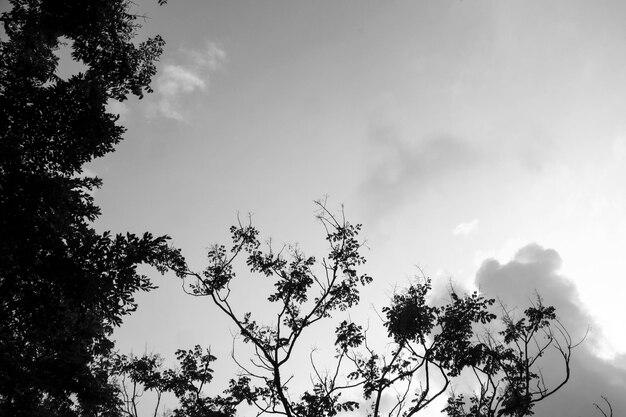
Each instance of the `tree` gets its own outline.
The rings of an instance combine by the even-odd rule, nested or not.
[[[176,357],[179,363],[179,367],[174,369],[163,369],[163,360],[158,354],[145,354],[140,357],[121,355],[117,355],[114,361],[113,370],[118,377],[123,403],[123,414],[129,417],[139,417],[138,406],[139,401],[146,391],[151,391],[157,397],[152,412],[156,417],[163,393],[174,393],[179,402],[178,407],[167,414],[173,417],[227,417],[234,416],[238,405],[245,401],[249,401],[257,394],[249,391],[249,378],[241,377],[237,380],[232,379],[224,396],[208,396],[203,394],[203,390],[211,381],[213,377],[213,371],[210,366],[216,359],[209,350],[204,350],[197,344],[193,349],[187,350],[179,349],[176,353]]]
[[[123,135],[125,129],[117,123],[118,117],[106,111],[106,103],[151,91],[149,84],[164,43],[158,36],[136,45],[133,40],[138,27],[128,0],[11,0],[12,9],[1,16],[6,38],[0,44],[0,280],[0,416],[36,416],[120,415],[118,388],[109,380],[113,344],[109,337],[122,318],[136,309],[134,293],[154,288],[148,278],[137,273],[136,266],[147,262],[163,271],[166,258],[171,263],[178,253],[167,246],[167,236],[97,233],[90,224],[100,213],[90,193],[102,183],[98,178],[82,176],[82,165],[112,151]],[[54,53],[64,41],[70,43],[73,59],[84,64],[85,70],[64,80],[57,75],[58,59]]]
[[[450,416],[521,416],[532,415],[534,405],[552,395],[567,383],[571,375],[570,363],[572,350],[582,342],[574,343],[571,336],[556,316],[554,307],[544,307],[541,297],[537,295],[536,302],[524,311],[524,317],[516,321],[506,309],[502,306],[502,319],[503,327],[495,336],[490,331],[476,339],[483,352],[479,361],[470,364],[470,368],[476,378],[478,390],[469,397],[469,406],[463,395],[449,396],[447,411]],[[550,387],[541,371],[539,361],[549,355],[549,360],[561,360],[563,364],[563,375]]]
[[[603,399],[606,404],[606,408],[603,407],[605,406],[601,406],[596,403],[593,404],[598,411],[605,417],[613,417],[613,411],[612,406],[608,399],[604,396],[600,397]]]
[[[324,229],[329,253],[319,261],[292,245],[275,251],[270,244],[262,248],[257,229],[250,223],[231,226],[232,246],[216,245],[208,251],[209,264],[201,274],[179,264],[172,267],[185,282],[184,288],[192,296],[207,297],[237,329],[244,342],[252,347],[252,356],[247,363],[233,353],[233,357],[241,371],[238,380],[232,380],[224,396],[211,397],[201,392],[211,373],[206,362],[205,373],[177,380],[190,395],[176,395],[184,401],[176,416],[235,415],[238,406],[246,402],[256,408],[257,415],[274,414],[290,417],[328,417],[354,412],[364,404],[353,395],[357,389],[369,407],[368,416],[413,417],[451,389],[460,378],[475,376],[474,392],[467,395],[451,392],[444,412],[452,417],[474,417],[527,416],[533,414],[533,406],[556,392],[569,380],[571,352],[577,346],[558,320],[554,308],[544,306],[540,297],[518,320],[503,308],[500,312],[501,326],[495,331],[498,316],[493,307],[495,301],[475,293],[460,295],[451,287],[448,304],[434,305],[429,302],[430,280],[422,276],[406,289],[395,294],[381,316],[388,336],[384,349],[375,348],[363,327],[349,320],[341,320],[335,330],[334,362],[325,373],[311,360],[310,376],[313,387],[297,395],[290,385],[293,377],[288,368],[294,357],[305,332],[358,304],[360,300],[359,288],[372,282],[372,278],[358,271],[366,260],[360,253],[363,244],[357,239],[362,225],[352,225],[341,215],[332,214],[322,202],[318,202],[318,218]],[[264,324],[249,312],[239,313],[233,303],[238,276],[235,270],[244,262],[250,272],[270,281],[273,287],[263,312],[274,311],[272,323]],[[121,374],[149,389],[163,390],[173,380],[150,357],[131,360]],[[546,381],[541,372],[541,360],[554,360],[554,355],[562,361],[563,373],[558,381]],[[161,375],[157,384],[145,376],[133,378],[133,373],[145,366],[150,363],[148,375]],[[195,358],[201,357],[197,346]],[[350,399],[341,396],[352,392]],[[299,361],[298,372],[304,369]]]

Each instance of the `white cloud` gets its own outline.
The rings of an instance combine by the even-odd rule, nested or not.
[[[221,69],[226,59],[226,52],[213,42],[208,42],[206,48],[200,51],[196,50],[182,49],[178,52],[181,56],[179,63],[169,63],[165,65],[156,81],[155,89],[157,100],[151,107],[149,111],[153,115],[157,113],[163,116],[179,121],[185,121],[185,117],[182,98],[198,92],[206,92],[209,87],[211,75]]]
[[[468,235],[473,232],[477,230],[479,224],[479,220],[478,219],[474,219],[471,221],[467,222],[463,222],[459,224],[453,229],[452,233],[455,235]]]
[[[157,88],[160,94],[167,96],[175,96],[184,93],[190,93],[198,89],[201,90],[206,90],[207,84],[200,76],[189,69],[178,65],[169,65],[164,68],[162,75],[157,82]]]
[[[189,56],[193,61],[197,67],[205,68],[211,71],[216,71],[221,68],[221,67],[226,60],[226,52],[213,42],[208,42],[204,51],[200,51],[181,49],[181,51]]]

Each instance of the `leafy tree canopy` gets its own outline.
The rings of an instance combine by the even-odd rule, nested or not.
[[[158,36],[137,44],[132,42],[138,27],[129,0],[10,0],[12,9],[0,16],[6,35],[0,46],[0,416],[36,416],[119,415],[118,387],[109,381],[110,357],[113,345],[109,337],[122,318],[136,309],[134,293],[154,288],[148,278],[137,273],[136,266],[146,262],[163,270],[163,261],[177,254],[166,246],[166,236],[98,234],[90,224],[100,214],[90,192],[101,184],[100,179],[81,176],[83,164],[112,151],[124,133],[115,116],[106,111],[106,102],[150,92],[149,84],[164,43]],[[54,54],[63,42],[70,42],[73,59],[84,64],[85,70],[64,80],[58,76],[59,58]]]

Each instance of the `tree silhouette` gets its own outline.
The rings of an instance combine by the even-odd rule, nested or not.
[[[605,417],[613,417],[613,409],[611,404],[607,398],[608,397],[602,396],[601,398],[603,399],[605,404],[606,404],[606,409],[604,405],[601,406],[596,403],[593,404],[596,409]]]
[[[81,175],[83,164],[112,151],[123,135],[125,129],[116,123],[118,117],[105,111],[108,100],[124,100],[131,94],[139,96],[150,89],[149,84],[164,43],[158,36],[139,44],[132,43],[138,25],[135,16],[128,12],[131,2],[126,0],[11,0],[12,9],[1,16],[7,38],[0,43],[0,318],[0,416],[36,416],[120,415],[117,386],[109,381],[110,361],[113,345],[109,337],[122,318],[136,309],[134,293],[154,288],[148,278],[137,273],[136,266],[146,262],[164,271],[164,260],[177,254],[166,246],[166,236],[98,234],[90,225],[100,212],[90,193],[101,184],[100,179]],[[64,41],[70,43],[73,59],[85,65],[83,71],[64,80],[57,74],[58,60],[54,53]]]
[[[234,416],[238,405],[245,401],[249,401],[259,394],[249,390],[249,379],[243,376],[231,380],[224,396],[208,396],[203,394],[203,390],[211,381],[214,375],[210,364],[217,359],[207,350],[203,351],[197,344],[193,349],[187,350],[180,349],[176,353],[176,357],[179,363],[179,368],[163,368],[163,358],[155,354],[145,354],[141,357],[117,355],[114,361],[113,370],[121,387],[124,415],[131,417],[139,417],[138,406],[139,401],[146,391],[150,391],[156,394],[156,399],[152,411],[154,416],[158,415],[158,411],[162,395],[167,392],[175,394],[179,402],[177,408],[169,411],[168,416],[179,417],[225,417]]]
[[[477,338],[478,346],[481,346],[483,353],[479,361],[470,365],[478,386],[477,392],[472,394],[466,401],[463,395],[453,395],[449,397],[447,411],[450,416],[524,416],[533,414],[532,410],[535,404],[552,395],[567,383],[571,375],[570,361],[573,349],[583,341],[574,343],[571,336],[556,316],[554,307],[545,307],[541,298],[538,294],[535,303],[524,311],[524,317],[516,321],[502,305],[501,319],[504,327],[495,335],[491,332],[487,332]],[[541,371],[540,363],[542,359],[562,362],[563,373],[559,380],[549,385]]]
[[[293,376],[287,366],[293,359],[305,332],[358,304],[360,300],[359,288],[370,283],[373,278],[358,271],[366,260],[360,253],[363,244],[357,239],[362,225],[351,225],[342,214],[331,213],[323,202],[317,202],[319,220],[325,231],[328,253],[320,260],[306,255],[296,246],[286,246],[277,251],[269,244],[263,249],[256,228],[250,223],[231,226],[232,244],[229,248],[223,245],[213,246],[208,253],[209,264],[201,274],[179,264],[171,266],[185,282],[184,288],[191,296],[208,297],[237,329],[245,344],[251,345],[253,356],[247,362],[232,354],[241,371],[238,381],[232,380],[224,396],[210,397],[200,394],[206,378],[199,384],[197,377],[188,388],[195,395],[184,397],[213,412],[234,415],[238,405],[247,402],[255,407],[257,415],[274,414],[292,417],[334,416],[356,411],[363,403],[355,400],[354,391],[358,390],[369,407],[368,416],[412,416],[424,409],[455,386],[455,380],[473,375],[476,379],[473,392],[465,395],[452,392],[443,411],[452,417],[474,417],[527,416],[533,414],[533,406],[556,392],[569,380],[571,352],[577,345],[557,319],[554,307],[545,307],[540,297],[517,321],[504,307],[497,315],[493,307],[495,300],[483,298],[478,292],[461,295],[450,289],[448,304],[434,305],[429,302],[430,280],[424,277],[392,297],[390,305],[382,309],[384,326],[388,334],[387,348],[379,351],[371,344],[363,327],[348,320],[341,321],[335,329],[335,356],[331,371],[321,373],[313,360],[309,371],[313,387],[298,394],[290,387]],[[239,313],[233,305],[233,285],[239,278],[235,269],[244,261],[249,271],[271,281],[274,289],[268,297],[264,312],[274,311],[274,318],[269,325],[255,319],[252,312]],[[541,372],[541,361],[547,356],[553,361],[555,353],[564,366],[560,381],[546,381]],[[500,331],[492,330],[500,322]],[[304,369],[299,362],[298,373]]]

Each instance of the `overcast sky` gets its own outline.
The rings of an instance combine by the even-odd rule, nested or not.
[[[150,97],[111,105],[129,129],[125,140],[114,153],[88,167],[105,182],[95,196],[104,213],[96,225],[102,230],[168,233],[184,251],[193,269],[202,270],[207,246],[217,241],[226,242],[237,213],[253,213],[253,222],[276,242],[298,242],[305,252],[321,256],[323,232],[314,219],[313,200],[328,195],[331,209],[344,204],[348,219],[364,224],[363,235],[368,239],[368,270],[376,281],[365,302],[382,308],[395,286],[407,284],[420,267],[443,289],[450,279],[463,288],[476,288],[523,310],[536,289],[557,310],[576,338],[591,329],[585,344],[577,351],[571,384],[543,407],[546,416],[592,416],[592,403],[607,394],[620,415],[626,412],[626,302],[626,23],[626,1],[446,1],[175,1],[159,9],[152,0],[138,2],[137,10],[146,14],[145,33],[159,33],[168,41]],[[172,277],[156,279],[161,289],[140,298],[140,309],[116,335],[121,350],[168,352],[199,343],[209,345],[226,363],[231,346],[229,327],[207,301],[182,296],[179,283]],[[251,307],[263,306],[244,286],[238,296]]]

